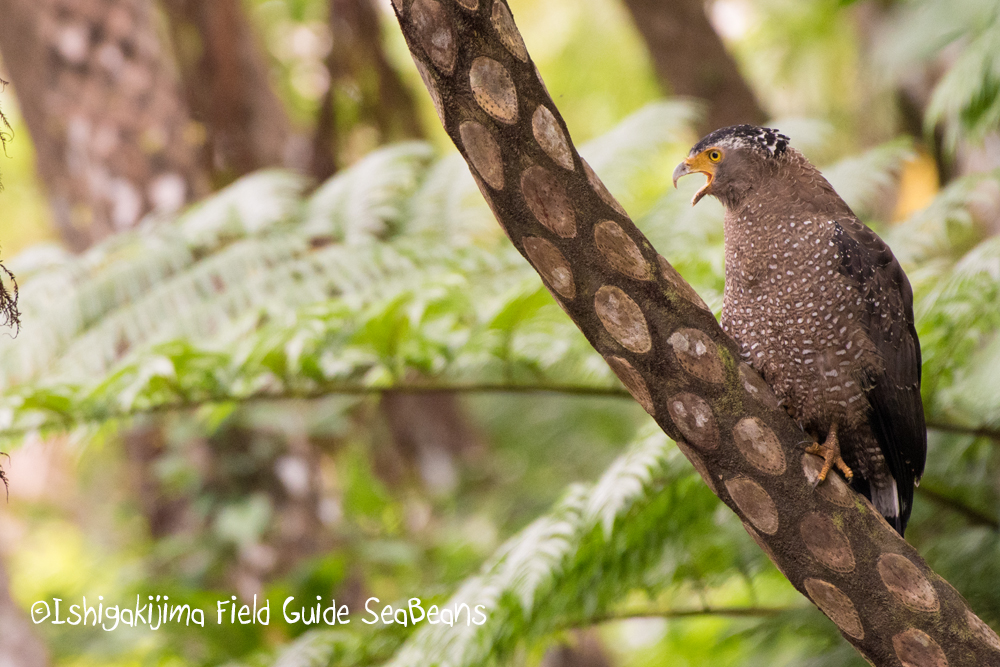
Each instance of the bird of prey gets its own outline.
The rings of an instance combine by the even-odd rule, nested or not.
[[[737,341],[747,362],[770,384],[788,412],[816,442],[806,450],[825,457],[818,484],[824,481],[832,466],[838,467],[856,490],[865,495],[901,536],[911,512],[914,488],[923,472],[926,455],[926,431],[920,393],[921,355],[914,323],[911,287],[901,267],[886,244],[859,219],[816,168],[776,130],[740,124],[714,131],[697,143],[673,173],[674,185],[685,174],[704,173],[708,181],[696,194],[691,204],[710,194],[725,206],[725,282],[722,328]]]

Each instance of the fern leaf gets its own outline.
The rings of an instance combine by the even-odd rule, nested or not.
[[[902,138],[883,144],[860,155],[846,158],[823,170],[824,175],[839,194],[857,214],[863,218],[868,217],[878,198],[895,186],[903,163],[913,156],[912,144],[908,139]]]
[[[634,211],[640,204],[640,196],[643,186],[659,191],[669,183],[669,168],[664,165],[650,170],[649,165],[671,145],[682,150],[687,149],[694,135],[692,128],[700,113],[695,103],[679,100],[667,100],[649,104],[629,116],[609,132],[588,142],[580,148],[580,154],[600,177],[609,191],[615,195],[627,209]]]
[[[607,175],[602,177],[609,189],[617,189],[627,186],[627,182],[637,169],[643,168],[651,157],[666,144],[683,142],[689,140],[693,125],[698,120],[699,112],[696,103],[679,100],[666,100],[659,102],[651,103],[630,115],[609,132],[587,143],[579,150],[594,170]]]
[[[176,222],[176,227],[188,245],[206,252],[232,240],[261,234],[278,224],[291,218],[299,204],[301,194],[306,184],[304,177],[287,171],[277,170],[265,170],[245,176],[182,214]]]
[[[351,168],[336,175],[315,191],[306,204],[302,229],[309,237],[326,238],[342,243],[354,244],[368,240],[387,237],[401,226],[407,213],[408,201],[417,187],[433,153],[431,146],[423,142],[406,142],[378,150],[367,156]]]
[[[965,137],[972,142],[980,142],[990,133],[1000,129],[1000,6],[989,26],[973,38],[935,88],[926,113],[925,125],[929,133],[938,122],[944,123],[946,144],[954,151],[960,137]]]
[[[482,625],[451,627],[424,626],[410,638],[389,665],[395,667],[433,665],[467,667],[484,664],[509,654],[518,638],[538,637],[561,623],[594,617],[613,604],[620,592],[638,583],[643,573],[655,563],[669,535],[656,527],[672,509],[662,495],[670,482],[690,474],[664,435],[653,429],[612,466],[595,486],[574,485],[548,515],[541,517],[503,545],[477,575],[469,578],[445,605],[480,604],[486,611],[487,621]],[[643,480],[642,490],[607,501],[608,489],[624,479]],[[611,531],[604,530],[610,516]]]

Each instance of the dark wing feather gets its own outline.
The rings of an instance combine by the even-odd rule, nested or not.
[[[911,287],[900,265],[885,242],[852,215],[841,217],[836,237],[842,260],[840,272],[857,284],[863,297],[862,321],[883,363],[883,368],[872,375],[867,393],[871,408],[869,423],[879,443],[889,469],[896,481],[900,508],[896,529],[902,534],[911,511],[914,486],[923,473],[926,456],[926,430],[920,393],[921,359],[919,342],[914,325]]]

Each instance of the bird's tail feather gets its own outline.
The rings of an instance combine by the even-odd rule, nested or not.
[[[876,509],[897,532],[902,536],[905,529],[905,519],[902,515],[897,484],[890,476],[890,484],[879,487],[872,485],[857,474],[852,481],[852,485],[856,491],[866,496]]]

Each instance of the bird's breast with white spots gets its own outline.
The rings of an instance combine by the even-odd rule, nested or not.
[[[832,221],[787,220],[761,225],[741,219],[738,229],[727,223],[727,233],[748,233],[739,244],[728,243],[726,278],[723,326],[739,343],[750,364],[763,374],[804,426],[820,415],[854,421],[862,417],[867,407],[860,378],[872,347],[857,321],[862,301],[859,292],[838,272],[839,248],[832,240]]]

